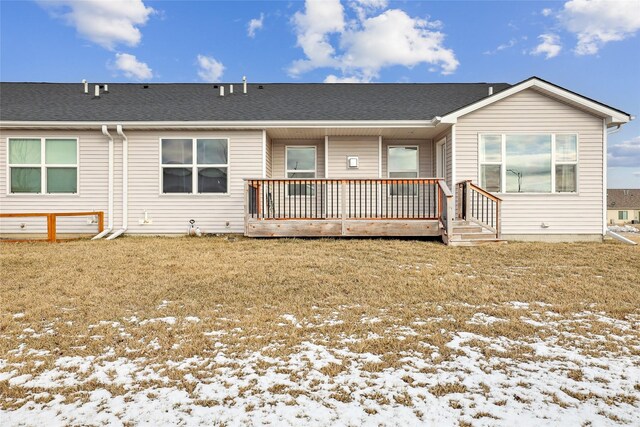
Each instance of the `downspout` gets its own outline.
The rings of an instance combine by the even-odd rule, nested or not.
[[[107,240],[113,240],[127,231],[128,225],[128,138],[124,133],[121,125],[117,125],[117,132],[123,141],[123,157],[122,188],[122,228],[107,238]]]
[[[112,231],[113,227],[114,195],[114,141],[112,135],[109,133],[106,125],[102,125],[102,134],[106,136],[109,140],[108,151],[108,211],[107,215],[108,217],[108,223],[107,228],[92,238],[92,240],[96,240],[100,239]]]

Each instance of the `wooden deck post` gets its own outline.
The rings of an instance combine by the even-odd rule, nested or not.
[[[463,197],[464,207],[464,219],[468,221],[472,216],[471,209],[471,186],[469,185],[470,181],[468,179],[464,184],[464,193]]]
[[[104,229],[104,212],[100,211],[101,212],[97,212],[98,220],[98,231],[99,233],[103,231]]]
[[[50,215],[49,213],[50,223],[50,228],[48,233],[50,242],[56,242],[56,223],[57,221],[56,214],[52,213]]]
[[[340,189],[341,193],[341,232],[343,236],[346,234],[346,221],[347,217],[346,206],[346,194],[347,196],[346,188],[346,184],[347,184],[345,180],[342,180]]]
[[[501,200],[497,200],[496,203],[496,237],[497,239],[501,239]]]
[[[244,182],[244,196],[243,200],[244,204],[244,233],[246,236],[248,232],[249,214],[249,183],[246,179]]]
[[[455,217],[455,204],[453,195],[446,196],[447,202],[446,227],[448,237],[449,239],[453,230],[453,221]]]

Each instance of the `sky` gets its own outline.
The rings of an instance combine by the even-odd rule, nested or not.
[[[234,1],[57,0],[22,1],[0,0],[0,81],[99,82],[240,82],[244,74],[250,82],[518,82],[534,75],[639,117],[640,113],[640,0],[500,1],[401,1],[379,0]],[[609,136],[608,188],[640,188],[640,118]]]

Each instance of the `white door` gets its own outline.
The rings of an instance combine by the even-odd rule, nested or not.
[[[446,138],[444,138],[436,143],[436,178],[446,178]]]

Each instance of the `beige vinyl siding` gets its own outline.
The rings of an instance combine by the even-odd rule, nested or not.
[[[244,178],[262,176],[262,131],[195,131],[173,132],[151,131],[131,131],[126,133],[129,138],[129,233],[159,234],[186,233],[190,218],[194,220],[204,233],[242,233],[244,228]],[[160,138],[229,138],[229,194],[161,194],[160,163]],[[153,223],[145,225],[139,224],[139,220],[143,218],[145,209]]]
[[[331,178],[377,178],[379,166],[379,137],[329,137],[328,152],[328,176]],[[349,169],[347,166],[347,156],[357,156],[359,159],[359,165],[358,169]]]
[[[285,147],[290,146],[312,146],[316,147],[316,178],[324,178],[325,163],[324,144],[324,139],[302,140],[280,140],[274,139],[272,142],[272,178],[285,178],[286,167],[285,162]]]
[[[435,176],[434,166],[435,164],[433,158],[434,152],[431,140],[417,140],[383,139],[382,146],[382,177],[388,177],[388,147],[393,146],[418,146],[419,156],[419,165],[418,176],[422,178],[430,178]]]
[[[10,130],[2,129],[0,133],[0,213],[6,213],[100,211],[105,211],[105,227],[107,222],[108,196],[108,139],[99,131],[74,131]],[[77,195],[36,194],[8,194],[8,139],[13,137],[69,137],[78,138],[79,161],[78,165],[79,185]],[[0,218],[0,234],[37,234],[46,233],[46,218]],[[74,218],[58,218],[58,233],[97,233],[97,226],[87,224],[87,217],[78,217]],[[117,226],[121,224],[119,215],[116,219]],[[122,148],[116,139],[116,148]],[[22,223],[27,225],[22,229],[18,226]]]
[[[578,194],[542,194],[536,195],[514,194],[500,194],[504,201],[502,211],[502,231],[504,235],[545,234],[601,234],[603,221],[603,190],[602,185],[603,163],[602,153],[603,135],[603,123],[602,119],[529,89],[516,94],[459,118],[456,128],[456,181],[469,179],[479,183],[478,162],[478,134],[491,133],[527,132],[536,133],[576,132],[578,136]],[[550,228],[541,228],[542,223]]]

